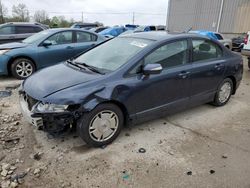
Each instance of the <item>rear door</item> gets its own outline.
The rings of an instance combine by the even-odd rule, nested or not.
[[[38,54],[39,64],[42,68],[43,67],[59,63],[60,62],[65,61],[73,57],[74,55],[74,49],[75,45],[73,42],[73,32],[71,31],[62,31],[55,34],[54,34],[44,41],[48,42],[52,44],[48,46],[43,46],[41,43],[38,47]]]
[[[81,31],[76,31],[74,32],[74,36],[75,46],[73,52],[74,56],[75,56],[81,53],[98,44],[97,40],[98,36],[87,32]]]
[[[194,38],[192,41],[193,50],[192,51],[192,61],[193,69],[192,67],[191,81],[192,85],[191,93],[192,99],[205,100],[213,95],[216,90],[217,90],[218,86],[223,79],[224,74],[225,70],[225,61],[223,57],[223,52],[220,46],[213,42],[209,40]]]
[[[21,41],[37,32],[42,30],[41,27],[39,31],[39,28],[37,26],[27,25],[17,25],[15,27],[15,31],[16,35],[15,37],[17,41]]]

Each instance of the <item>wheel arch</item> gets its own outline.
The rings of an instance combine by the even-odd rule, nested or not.
[[[35,68],[35,70],[37,70],[37,66],[36,63],[33,58],[30,57],[25,55],[19,55],[21,56],[16,56],[11,58],[8,62],[7,67],[8,74],[11,75],[12,74],[11,71],[11,65],[16,59],[23,58],[29,59],[34,64]]]
[[[114,100],[110,99],[112,100],[107,100],[99,102],[95,101],[97,100],[91,101],[94,103],[88,103],[82,106],[89,111],[93,110],[95,108],[99,105],[104,104],[110,104],[110,103],[115,105],[120,108],[124,116],[124,124],[126,125],[128,123],[129,119],[129,114],[127,109],[125,105],[119,101],[115,100]]]
[[[233,84],[233,90],[232,94],[233,96],[236,92],[236,78],[233,76],[228,76],[224,79],[228,78],[232,80]]]

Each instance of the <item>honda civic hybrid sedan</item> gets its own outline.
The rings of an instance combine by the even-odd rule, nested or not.
[[[242,79],[243,63],[241,56],[231,52],[218,42],[201,35],[191,34],[168,34],[164,32],[147,32],[121,36],[108,41],[86,52],[74,59],[42,70],[25,80],[20,89],[20,101],[22,112],[28,121],[39,128],[50,133],[58,133],[75,126],[81,138],[89,145],[97,147],[111,143],[119,134],[123,126],[127,124],[136,124],[170,114],[187,108],[206,103],[210,103],[216,106],[224,106],[236,91]]]

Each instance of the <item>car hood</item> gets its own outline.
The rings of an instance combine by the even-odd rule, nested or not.
[[[0,46],[0,50],[5,49],[11,49],[22,48],[28,46],[29,44],[22,43],[16,42],[14,42],[12,43],[1,44]]]
[[[85,84],[87,82],[95,80],[98,78],[104,76],[95,73],[84,71],[80,71],[71,67],[65,63],[61,63],[41,70],[30,77],[24,81],[23,86],[24,91],[30,96],[35,99],[40,101],[44,101],[45,98],[55,93],[81,84]]]

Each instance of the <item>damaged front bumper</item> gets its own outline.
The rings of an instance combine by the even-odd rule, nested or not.
[[[46,113],[46,112],[43,113],[35,111],[34,108],[39,102],[32,99],[33,101],[32,105],[29,98],[31,98],[25,94],[25,92],[20,91],[19,94],[19,99],[21,111],[25,119],[31,124],[35,126],[40,130],[43,130],[50,133],[54,133],[63,131],[68,128],[73,126],[77,120],[80,116],[78,110],[67,111],[63,112],[50,112]]]

